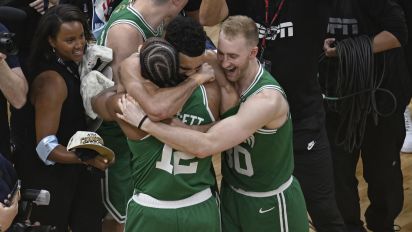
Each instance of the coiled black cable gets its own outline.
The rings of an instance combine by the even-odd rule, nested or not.
[[[345,150],[352,152],[355,148],[359,148],[363,141],[367,120],[370,113],[376,125],[378,122],[378,116],[384,116],[392,114],[396,108],[396,99],[393,93],[386,89],[380,88],[385,72],[385,66],[382,67],[382,74],[378,75],[378,67],[375,67],[375,60],[372,42],[367,35],[345,39],[336,43],[336,49],[338,65],[337,70],[336,90],[335,97],[324,96],[324,99],[334,101],[329,103],[330,108],[341,116],[336,133],[335,142],[339,145],[343,145]],[[376,93],[380,91],[390,95],[394,103],[393,109],[387,113],[380,112],[377,106]],[[385,56],[383,54],[384,64],[385,65]]]

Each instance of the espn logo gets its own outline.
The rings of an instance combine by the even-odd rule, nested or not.
[[[355,19],[351,19],[333,18],[329,18],[329,24],[328,22],[327,33],[335,35],[335,34],[350,35],[357,35],[358,33],[358,21]]]

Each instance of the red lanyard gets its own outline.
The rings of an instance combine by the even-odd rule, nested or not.
[[[269,12],[269,0],[265,0],[265,11],[266,9],[265,17],[265,21],[266,27],[265,34],[262,40],[262,47],[264,50],[266,43],[266,38],[270,29],[274,22],[277,18],[280,12],[283,7],[285,0],[282,0],[278,7],[278,8],[272,19],[270,25],[269,22],[268,18]]]

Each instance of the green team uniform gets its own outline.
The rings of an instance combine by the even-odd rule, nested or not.
[[[141,14],[133,8],[130,4],[126,4],[126,2],[122,2],[113,12],[110,17],[107,23],[98,40],[98,45],[106,45],[107,35],[108,30],[113,26],[119,24],[127,24],[132,26],[139,31],[143,38],[145,40],[151,37],[157,36],[161,36],[163,31],[163,25],[162,25],[156,29],[151,28],[151,27],[145,20]]]
[[[244,142],[224,152],[222,159],[222,177],[221,201],[222,225],[223,231],[276,231],[305,232],[309,231],[305,202],[299,184],[292,176],[294,166],[292,136],[292,124],[290,116],[287,121],[278,129],[271,130],[260,128]],[[265,89],[273,89],[273,91],[279,91],[284,95],[283,90],[272,76],[260,66],[259,70],[253,82],[240,96],[240,103],[226,112],[221,118],[225,118],[236,114],[241,104],[250,97]]]
[[[210,188],[216,182],[211,170],[212,164],[211,157],[201,159],[173,149],[152,136],[147,136],[137,141],[128,140],[129,145],[133,154],[132,161],[132,173],[135,193],[128,205],[125,232],[140,231],[150,232],[165,231],[171,232],[176,231],[202,231],[209,232],[220,231],[219,209],[216,199],[211,193]],[[206,93],[204,87],[200,86],[195,90],[178,115],[179,119],[187,125],[199,125],[208,124],[214,121],[213,117],[208,107]]]
[[[126,218],[126,212],[127,202],[133,194],[133,185],[131,177],[130,160],[132,155],[128,145],[126,136],[123,133],[120,127],[114,122],[103,122],[97,133],[104,139],[105,145],[114,151],[116,156],[115,163],[106,170],[106,177],[103,181],[102,193],[103,195],[103,203],[112,216],[120,223],[124,223]],[[145,20],[140,13],[133,8],[126,1],[120,4],[112,14],[98,40],[98,45],[106,45],[107,35],[108,30],[113,26],[119,24],[125,24],[132,25],[142,36],[144,40],[151,37],[161,36],[163,25],[155,30],[151,28],[149,24]]]

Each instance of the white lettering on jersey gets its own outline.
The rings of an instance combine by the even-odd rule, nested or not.
[[[250,137],[246,139],[247,140],[243,142],[246,143],[252,148],[253,148],[255,143],[255,139],[254,135],[251,135]]]
[[[178,118],[184,123],[188,125],[200,125],[204,120],[204,118],[196,116],[197,115],[185,114],[178,114]]]
[[[197,172],[198,162],[194,160],[197,158],[193,156],[179,151],[175,151],[169,146],[165,144],[162,151],[162,155],[160,161],[156,161],[156,168],[163,170],[169,173],[174,175],[183,174],[192,174]],[[189,163],[189,164],[184,165],[179,162],[182,160],[193,160],[195,161]]]

